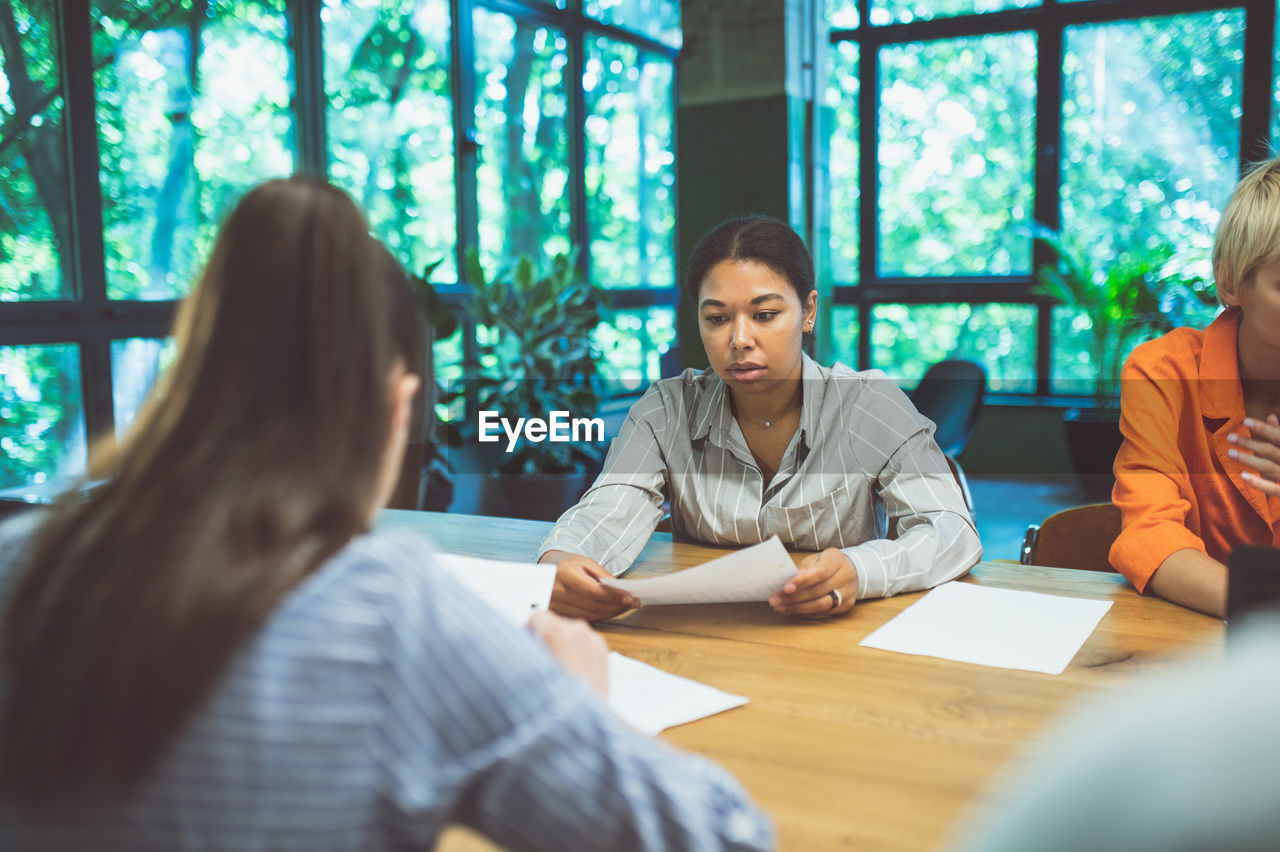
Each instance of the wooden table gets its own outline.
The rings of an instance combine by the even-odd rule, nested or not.
[[[846,616],[816,623],[780,616],[763,604],[660,606],[638,610],[599,626],[613,649],[663,669],[751,698],[747,706],[663,732],[662,738],[679,747],[708,756],[731,770],[775,820],[781,850],[946,848],[992,784],[1064,708],[1102,690],[1141,690],[1140,674],[1164,667],[1198,650],[1220,649],[1224,629],[1220,621],[1138,593],[1117,574],[984,562],[973,568],[967,583],[1111,600],[1115,603],[1064,673],[1057,676],[979,666],[859,647],[858,642],[919,598],[921,592],[861,603]],[[379,523],[412,525],[432,536],[441,550],[509,560],[532,560],[549,523],[417,512],[384,512]],[[724,550],[680,542],[656,533],[628,576],[639,577],[697,565]],[[477,848],[474,835],[450,831],[441,848]]]

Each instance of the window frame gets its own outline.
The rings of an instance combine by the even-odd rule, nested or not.
[[[131,338],[162,338],[169,334],[180,300],[109,300],[107,293],[102,196],[93,63],[91,0],[64,0],[53,7],[64,116],[64,143],[67,159],[72,244],[59,247],[59,259],[71,294],[65,299],[0,302],[0,347],[71,343],[79,348],[85,434],[90,440],[115,433],[111,342]],[[585,16],[581,0],[569,0],[564,10],[542,0],[450,0],[450,81],[453,110],[455,190],[458,238],[455,248],[459,271],[468,246],[478,244],[479,231],[474,114],[476,92],[473,14],[478,7],[562,31],[568,43],[565,76],[568,105],[571,243],[582,248],[578,259],[584,274],[590,274],[585,166],[586,96],[582,84],[586,39],[601,36],[633,46],[648,58],[672,63],[672,106],[679,107],[679,49],[643,34]],[[327,179],[329,162],[322,29],[323,0],[288,0],[285,4],[293,79],[294,171]],[[615,309],[677,306],[679,286],[644,286],[610,291]],[[462,323],[463,368],[478,364],[475,323],[466,317]],[[458,283],[436,285],[442,302],[450,308],[462,308],[470,288]],[[677,231],[672,229],[670,251],[677,258]],[[678,211],[678,196],[673,188],[673,203]],[[676,123],[672,115],[673,151]]]
[[[873,367],[871,356],[872,307],[877,304],[999,303],[1032,305],[1037,308],[1034,394],[994,393],[1003,400],[1050,404],[1075,404],[1081,400],[1052,391],[1053,300],[1034,293],[1033,274],[905,277],[878,274],[879,212],[878,114],[880,94],[879,49],[906,43],[1019,32],[1033,32],[1037,42],[1032,217],[1052,230],[1061,227],[1063,69],[1066,27],[1240,8],[1244,14],[1244,23],[1239,162],[1242,171],[1249,163],[1268,156],[1273,98],[1277,4],[1272,0],[1240,0],[1234,3],[1209,0],[1166,0],[1157,12],[1140,0],[1088,0],[1066,3],[1043,0],[1042,5],[879,25],[869,24],[870,0],[856,0],[859,27],[830,29],[827,48],[833,50],[843,41],[857,44],[859,90],[856,101],[859,199],[857,284],[835,280],[832,287],[832,305],[856,308],[859,326],[857,357],[859,370]],[[1046,245],[1033,243],[1031,270],[1053,260]],[[830,217],[828,199],[819,199],[819,207]]]

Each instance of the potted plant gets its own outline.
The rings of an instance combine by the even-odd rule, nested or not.
[[[574,418],[595,418],[600,401],[593,332],[603,318],[606,292],[586,281],[576,263],[576,252],[555,255],[543,269],[527,256],[518,257],[491,275],[486,274],[473,247],[465,259],[470,294],[463,307],[480,328],[479,365],[466,371],[447,397],[462,417],[450,425],[451,443],[461,448],[467,464],[477,464],[486,475],[481,484],[480,511],[506,516],[553,520],[580,497],[598,467],[604,444],[589,440],[562,441],[518,439],[513,443],[503,431],[496,432],[500,440],[481,441],[479,413],[488,412],[489,423],[548,420],[554,412],[567,412]]]
[[[1123,252],[1109,265],[1096,264],[1089,253],[1060,233],[1040,227],[1035,238],[1049,249],[1054,259],[1036,269],[1037,292],[1085,315],[1090,323],[1086,348],[1094,369],[1091,407],[1069,409],[1064,415],[1067,444],[1078,478],[1088,497],[1099,500],[1110,499],[1113,461],[1123,439],[1119,427],[1120,373],[1131,349],[1142,341],[1185,324],[1200,324],[1213,313],[1214,297],[1204,277],[1175,267],[1173,246],[1165,244]]]

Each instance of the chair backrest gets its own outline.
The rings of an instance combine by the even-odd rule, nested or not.
[[[976,521],[976,513],[971,493],[964,473],[957,460],[950,455],[946,455],[946,460],[950,470],[962,494],[966,507],[970,513],[971,517]]]
[[[1021,557],[1022,564],[1101,571],[1114,571],[1109,562],[1109,549],[1121,531],[1121,511],[1110,502],[1090,504],[1066,509],[1049,516],[1041,525],[1029,527],[1025,537]]]
[[[968,444],[983,404],[986,387],[986,369],[980,364],[971,360],[949,359],[934,363],[927,371],[911,395],[912,402],[920,413],[934,422],[936,427],[935,439],[944,453],[950,456],[959,456]]]

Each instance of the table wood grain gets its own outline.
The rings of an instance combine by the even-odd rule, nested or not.
[[[859,641],[918,599],[923,592],[859,603],[847,616],[813,622],[780,616],[762,603],[645,607],[598,626],[613,649],[663,669],[751,699],[746,706],[663,732],[662,740],[709,757],[731,770],[775,820],[781,850],[867,849],[916,850],[946,848],[1004,770],[1040,738],[1064,709],[1104,691],[1142,691],[1146,675],[1200,652],[1221,653],[1222,621],[1137,593],[1120,575],[983,561],[963,581],[984,585],[1114,601],[1112,607],[1062,675],[1007,670],[859,647]],[[379,524],[412,526],[431,536],[441,550],[506,560],[531,561],[550,523],[473,516],[389,511],[380,515]],[[628,576],[651,576],[700,564],[725,550],[672,540],[670,535],[657,533]],[[449,850],[493,848],[471,832],[451,829],[440,847]]]

